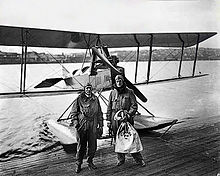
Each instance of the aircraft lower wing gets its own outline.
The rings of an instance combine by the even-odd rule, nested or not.
[[[56,90],[50,91],[52,90],[46,91],[47,90],[43,91],[33,91],[17,92],[10,92],[0,93],[0,99],[15,98],[31,97],[48,96],[63,95],[75,93],[81,92],[84,89],[63,89],[61,90]]]
[[[82,88],[80,89],[76,88],[78,89],[64,89],[60,90],[36,91],[15,92],[10,92],[0,93],[0,99],[7,98],[13,98],[28,97],[47,96],[61,95],[68,94],[75,92],[79,92],[83,90]],[[143,82],[133,84],[135,85],[142,85],[159,83],[175,81],[181,81],[189,79],[197,78],[209,75],[207,74],[201,74],[199,75],[191,76],[179,77],[167,79],[150,81],[149,82],[145,81]],[[50,78],[52,79],[47,79],[43,81],[34,88],[44,88],[52,86],[59,82],[59,81],[63,79],[64,78]],[[112,88],[106,88],[102,90],[105,91],[107,91],[111,89]]]
[[[147,81],[149,82],[145,81],[137,83],[134,83],[134,85],[142,85],[146,84],[161,83],[166,82],[177,81],[181,81],[189,79],[197,78],[205,76],[207,76],[210,74],[199,74],[201,75],[188,76],[178,77],[163,79],[159,80]]]

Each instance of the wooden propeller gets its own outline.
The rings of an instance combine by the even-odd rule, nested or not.
[[[97,48],[93,47],[92,48],[93,52],[109,67],[115,74],[123,74],[118,70],[116,70],[118,69],[114,67],[104,55],[99,52]],[[135,94],[141,101],[146,102],[147,102],[147,98],[138,90],[136,86],[135,86],[124,76],[126,84],[129,88],[133,90]]]

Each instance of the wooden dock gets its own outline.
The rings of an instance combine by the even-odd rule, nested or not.
[[[183,122],[176,125],[165,135],[161,139],[160,136],[164,131],[155,132],[139,131],[144,148],[142,154],[147,165],[146,167],[141,167],[136,165],[132,157],[128,155],[126,157],[126,163],[118,168],[116,165],[117,160],[113,145],[110,145],[110,140],[108,139],[103,142],[102,145],[100,143],[94,162],[99,169],[92,171],[89,170],[85,161],[82,167],[82,171],[78,174],[75,173],[75,153],[66,153],[61,147],[56,151],[40,153],[23,159],[13,159],[15,160],[0,163],[0,175],[29,175],[40,176],[45,175],[49,176],[80,175],[102,175],[104,176],[109,175],[114,176],[123,175],[168,176],[202,176],[200,175],[209,176],[220,176],[220,116],[215,116],[213,117],[200,117],[183,119]]]

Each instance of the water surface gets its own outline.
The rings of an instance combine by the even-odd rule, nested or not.
[[[77,94],[68,94],[68,95],[36,97],[32,98],[27,97],[25,98],[0,99],[0,161],[5,161],[17,158],[27,157],[34,154],[48,150],[57,150],[62,148],[56,137],[53,136],[48,129],[46,122],[49,119],[57,119],[72,102],[76,98]],[[197,73],[209,73],[209,76],[182,81],[139,86],[139,88],[144,94],[148,98],[148,102],[142,104],[157,116],[182,119],[189,118],[195,118],[201,116],[210,117],[220,115],[220,61],[199,61],[197,64]],[[56,77],[62,75],[60,65],[56,64],[34,65],[27,66],[27,81],[26,86],[29,90],[33,90],[33,87],[47,77]],[[19,65],[0,65],[0,92],[6,92],[19,91],[20,79],[20,69]],[[152,62],[151,80],[174,77],[178,71],[178,62]],[[120,63],[125,67],[127,76],[133,83],[134,79],[134,73],[135,63]],[[147,69],[147,63],[139,62],[138,81],[142,81],[146,79]],[[184,62],[182,72],[182,76],[187,76],[192,74],[192,62]],[[65,64],[68,70],[72,71],[75,69],[80,68],[81,64]],[[103,108],[103,112],[106,112],[106,105],[100,100]],[[58,84],[54,89],[62,88],[64,84]],[[143,109],[139,107],[140,113],[146,113]],[[108,97],[108,91],[102,94]]]

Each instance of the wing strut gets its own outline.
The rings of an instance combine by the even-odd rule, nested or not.
[[[27,41],[28,37],[27,36],[28,32],[26,29],[24,33],[24,31],[23,27],[21,30],[22,49],[21,65],[21,69],[20,84],[20,93],[24,93],[23,94],[25,93],[25,89],[26,75],[26,69],[27,53],[27,45],[28,45]]]
[[[200,34],[196,34],[198,35],[197,39],[196,50],[194,62],[193,67],[193,71],[192,75],[194,78],[196,65],[198,50],[200,37]]]
[[[25,90],[26,76],[26,68],[27,54],[27,47],[28,43],[27,36],[28,31],[26,29],[25,34],[25,50],[24,65],[24,69],[23,78],[24,76],[23,81],[23,92],[25,95]]]
[[[110,58],[110,54],[108,50],[107,46],[103,46],[102,48],[104,52],[108,59],[109,56]]]
[[[179,66],[178,75],[179,79],[181,76],[181,69],[183,57],[184,47],[184,41],[179,33],[178,36],[181,42],[182,42],[182,46],[181,55]]]
[[[151,63],[152,57],[152,52],[153,38],[153,34],[149,34],[151,35],[150,44],[149,58],[148,65],[147,79],[147,84],[149,82],[150,72]]]
[[[96,46],[101,46],[101,44],[100,35],[98,34],[96,42]]]
[[[22,52],[21,61],[20,65],[21,63],[21,67],[20,82],[20,92],[22,92],[23,78],[23,67],[24,53],[24,46],[23,31],[23,27],[21,30],[22,47]]]
[[[92,55],[90,63],[90,65],[89,70],[90,68],[89,72],[89,76],[93,76],[97,74],[97,71],[94,69],[95,65],[95,61],[97,60],[97,56],[92,49]]]
[[[134,34],[134,38],[138,46],[137,49],[137,56],[136,61],[135,74],[135,84],[137,81],[137,73],[139,58],[139,51],[140,43],[137,39],[136,34]]]

